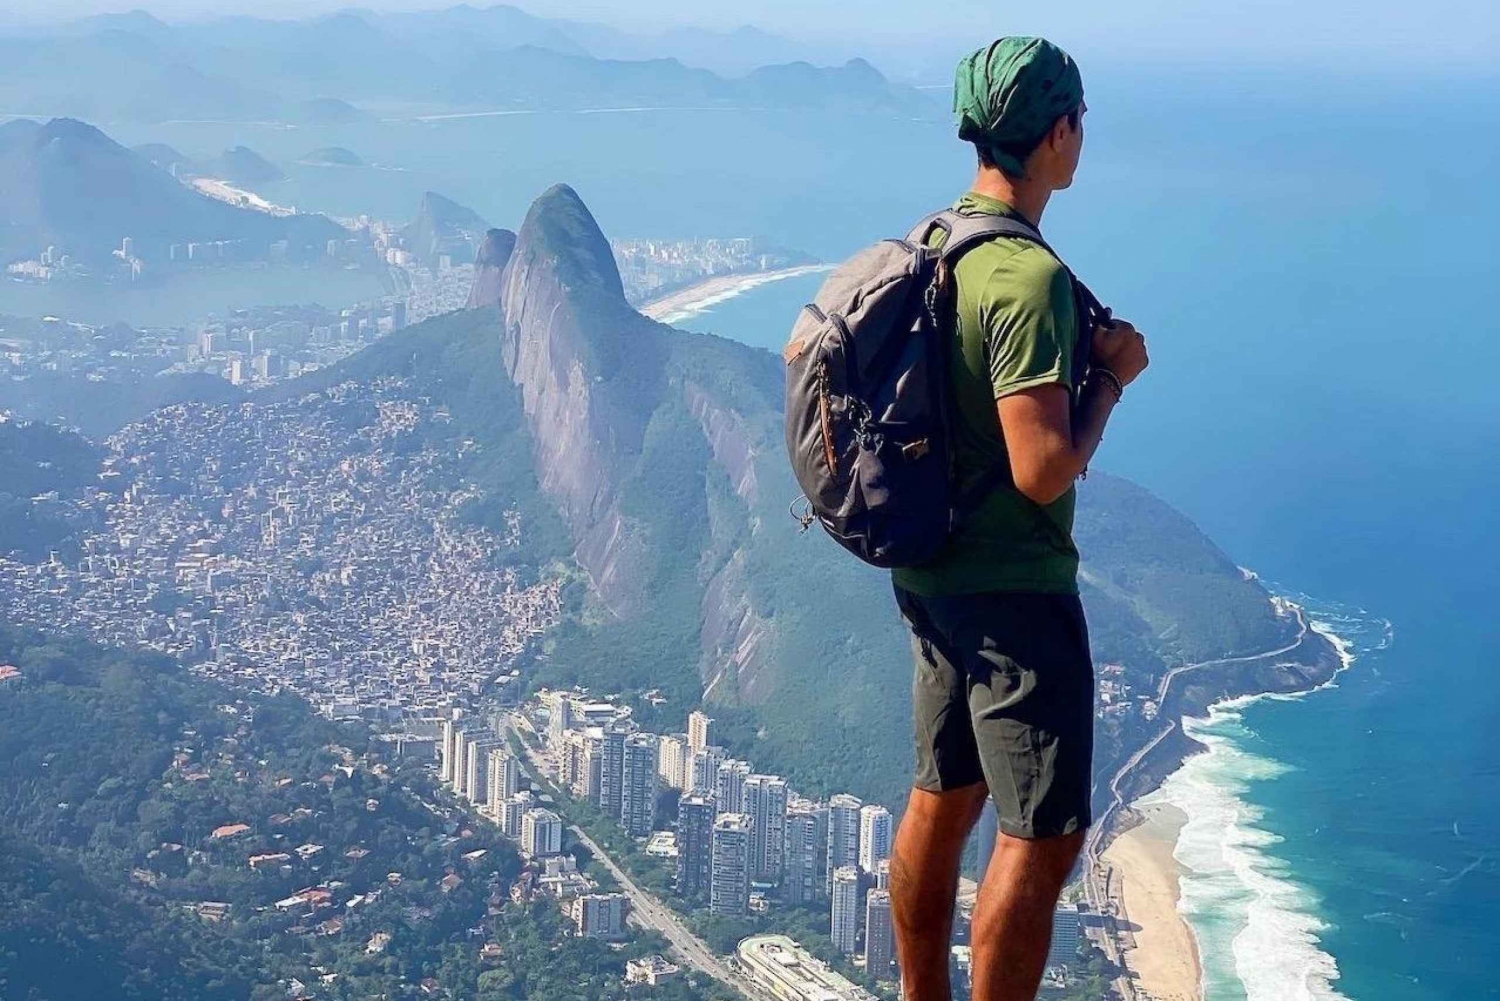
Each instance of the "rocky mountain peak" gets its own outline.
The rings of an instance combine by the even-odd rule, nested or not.
[[[517,248],[528,258],[529,263],[545,257],[558,278],[572,289],[592,291],[614,297],[624,304],[623,284],[608,241],[591,213],[575,190],[566,184],[556,184],[544,192],[533,202],[520,231]]]

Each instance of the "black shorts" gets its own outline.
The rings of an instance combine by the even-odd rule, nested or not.
[[[902,617],[911,630],[915,662],[913,689],[916,754],[915,787],[929,791],[946,791],[985,782],[996,805],[1000,830],[1011,836],[1030,839],[1069,834],[1090,825],[1094,705],[1094,675],[1082,605],[1077,595],[997,592],[929,597],[894,588]]]

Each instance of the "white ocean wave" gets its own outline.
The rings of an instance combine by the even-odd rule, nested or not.
[[[1304,698],[1311,693],[1249,695],[1213,705],[1205,719],[1184,718],[1183,731],[1204,745],[1207,752],[1193,756],[1140,804],[1168,803],[1188,816],[1173,854],[1183,867],[1179,907],[1197,939],[1203,971],[1203,1001],[1349,1001],[1336,987],[1340,972],[1334,957],[1322,948],[1320,937],[1329,927],[1319,914],[1319,899],[1274,852],[1282,837],[1263,826],[1264,813],[1244,797],[1252,785],[1273,781],[1292,770],[1290,765],[1247,749],[1255,734],[1245,725],[1243,709],[1262,700],[1286,701]],[[1334,644],[1346,671],[1360,653],[1387,648],[1395,637],[1391,624],[1361,611],[1315,602],[1303,594],[1278,593],[1304,610],[1311,628]],[[1313,691],[1337,685],[1338,674]]]

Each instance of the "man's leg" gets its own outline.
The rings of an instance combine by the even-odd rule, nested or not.
[[[1053,914],[1062,888],[1084,843],[1086,831],[1080,830],[1069,834],[1029,840],[1000,833],[980,891],[972,924],[973,972],[972,1001],[1034,1001],[1041,981],[1050,944]]]
[[[896,837],[890,868],[890,886],[892,914],[905,1001],[950,1001],[949,963],[952,925],[961,856],[965,839],[978,817],[989,791],[981,783],[939,793],[913,788]]]

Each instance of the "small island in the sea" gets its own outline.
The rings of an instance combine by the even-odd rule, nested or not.
[[[324,147],[311,151],[297,162],[305,165],[324,166],[357,167],[365,166],[364,161],[352,151],[342,147]]]

